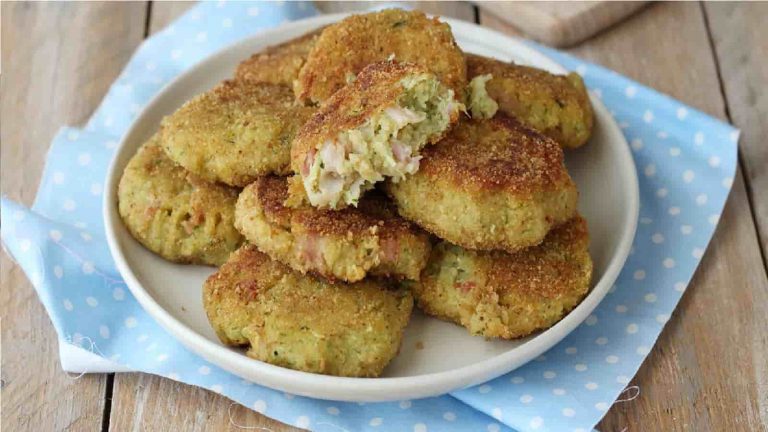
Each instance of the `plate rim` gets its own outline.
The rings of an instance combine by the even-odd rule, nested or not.
[[[351,378],[318,374],[288,369],[250,358],[227,347],[217,344],[185,325],[159,304],[142,285],[129,265],[120,245],[116,227],[121,222],[117,207],[117,187],[123,167],[117,167],[126,146],[153,108],[166,93],[198,68],[242,44],[251,44],[254,39],[274,38],[280,40],[280,34],[292,29],[316,27],[340,20],[351,13],[321,15],[295,21],[259,32],[221,48],[181,73],[154,95],[123,135],[108,168],[102,213],[105,223],[105,233],[111,255],[118,270],[141,307],[162,327],[186,347],[209,362],[240,377],[270,388],[319,399],[358,402],[374,402],[421,398],[439,395],[476,385],[507,373],[527,363],[557,344],[580,325],[603,299],[619,275],[629,254],[636,232],[639,213],[639,183],[633,158],[626,139],[617,124],[601,101],[592,94],[590,96],[596,116],[606,120],[600,126],[608,128],[611,135],[620,137],[620,157],[623,165],[632,169],[626,170],[629,208],[618,245],[602,276],[581,303],[556,324],[518,347],[485,360],[450,370],[408,377]],[[564,68],[520,39],[462,20],[441,17],[453,30],[474,38],[501,38],[552,72],[559,73],[568,72]]]

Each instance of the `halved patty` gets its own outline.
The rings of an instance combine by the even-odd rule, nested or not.
[[[253,55],[239,64],[235,72],[235,80],[241,80],[259,83],[268,83],[284,85],[290,87],[298,76],[300,70],[306,60],[310,50],[314,47],[321,30],[317,30],[286,42],[279,45],[269,47],[262,51]]]
[[[262,254],[252,245],[245,245],[233,254],[223,266],[204,283],[203,302],[210,323],[223,343],[235,346],[249,346],[248,356],[276,365],[308,372],[351,377],[375,377],[380,375],[385,367],[398,352],[404,330],[410,318],[413,302],[411,294],[404,290],[388,290],[382,283],[369,281],[352,284],[330,284],[294,271]]]
[[[592,272],[592,262],[588,252],[589,238],[586,221],[579,216],[551,231],[542,244],[513,254],[498,251],[484,252],[467,250],[444,241],[436,246],[420,281],[408,283],[419,307],[427,313],[463,325],[473,334],[493,338],[513,339],[525,336],[535,331],[551,327],[581,302],[589,290]]]
[[[582,79],[578,74],[558,75],[533,67],[518,65],[467,53],[466,58],[469,79],[490,74],[491,79],[485,83],[486,92],[498,105],[498,110],[512,117],[554,139],[564,148],[576,148],[586,143],[591,135],[594,121],[592,107]],[[477,110],[471,110],[474,116]]]
[[[294,209],[283,205],[288,195],[286,178],[277,177],[264,177],[245,188],[239,197],[236,208],[236,225],[249,241],[273,258],[302,273],[311,272],[332,279],[353,282],[363,279],[367,274],[409,279],[417,279],[429,256],[430,246],[428,235],[417,227],[399,217],[392,204],[381,193],[373,192],[362,198],[357,208],[347,208],[339,211],[317,209],[307,205]]]
[[[216,181],[235,186],[245,186],[260,176],[270,174],[285,174],[289,173],[290,149],[291,143],[298,129],[315,110],[311,108],[297,106],[291,91],[287,86],[231,80],[223,82],[211,90],[189,101],[162,122],[162,144],[169,157],[178,164],[209,181]]]
[[[408,63],[382,62],[369,65],[357,76],[356,80],[335,93],[309,120],[299,131],[291,149],[291,161],[293,169],[300,176],[308,200],[315,207],[335,209],[357,204],[359,197],[376,183],[388,178],[398,181],[418,170],[421,149],[428,144],[436,142],[457,119],[462,105],[456,101],[453,91],[444,86],[436,77],[423,67]]]
[[[162,150],[155,135],[142,146],[126,166],[118,188],[118,207],[120,215],[131,234],[148,249],[173,262],[219,265],[225,261],[230,253],[239,247],[243,239],[234,226],[234,213],[238,190],[223,185],[206,182],[173,163]]]
[[[461,122],[439,143],[425,148],[420,170],[402,181],[387,183],[387,190],[395,202],[401,215],[443,239],[470,249],[489,250],[499,249],[511,252],[540,243],[551,228],[572,218],[576,212],[578,192],[564,165],[562,150],[558,143],[500,114],[491,119]]]
[[[349,77],[357,74],[370,64],[394,58],[397,62],[411,62],[424,66],[460,97],[466,84],[466,67],[464,57],[454,39],[450,26],[434,18],[427,18],[421,11],[406,11],[398,9],[389,9],[382,11],[351,16],[323,30],[300,72],[294,88],[298,100],[314,103],[323,102],[346,84]]]

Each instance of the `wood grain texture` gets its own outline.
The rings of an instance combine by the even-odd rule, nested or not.
[[[768,350],[765,333],[768,298],[768,287],[742,177],[739,173],[717,232],[691,284],[656,345],[632,383],[641,387],[641,395],[635,401],[614,406],[597,428],[604,431],[641,430],[688,431],[760,431],[767,427],[759,412],[768,391],[765,386],[765,367]],[[652,6],[622,24],[571,50],[575,55],[604,65],[721,119],[726,119],[725,105],[720,93],[715,60],[710,49],[706,25],[699,5],[695,3],[659,3]],[[481,23],[505,30],[501,22],[488,20],[481,12]],[[670,43],[678,39],[686,43]]]
[[[768,3],[704,3],[715,51],[718,61],[730,116],[734,124],[743,131],[739,145],[753,211],[760,235],[764,261],[768,268],[768,182],[768,146],[765,141],[768,136],[768,61],[768,38],[765,27],[768,22]],[[768,415],[768,407],[764,411]]]
[[[555,47],[567,47],[583,41],[596,34],[616,24],[645,6],[646,2],[640,1],[627,2],[623,1],[575,1],[571,2],[553,1],[518,1],[512,2],[490,1],[477,1],[478,7],[493,14],[499,19],[515,26],[531,38]]]
[[[58,128],[64,125],[78,125],[88,118],[143,36],[145,7],[144,3],[14,3],[2,2],[2,70],[0,112],[0,162],[3,195],[30,205],[36,191],[49,143]],[[105,401],[106,375],[90,375],[74,380],[60,370],[57,336],[34,291],[19,267],[3,254],[0,265],[0,314],[2,318],[2,423],[4,430],[100,430]]]
[[[109,431],[225,431],[262,430],[276,432],[292,432],[301,430],[278,422],[233,402],[223,396],[207,390],[172,381],[158,376],[136,373],[116,374]]]

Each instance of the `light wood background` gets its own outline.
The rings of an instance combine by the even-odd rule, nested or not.
[[[766,274],[768,239],[768,100],[768,42],[764,28],[768,22],[768,3],[654,3],[628,20],[569,50],[578,56],[606,66],[741,128],[740,161],[732,192],[714,238],[692,282],[652,352],[632,382],[642,388],[639,399],[613,406],[598,427],[602,431],[768,431],[768,281]],[[160,2],[2,3],[1,148],[2,194],[30,205],[36,191],[49,141],[61,125],[83,125],[142,39],[162,28],[190,6],[186,3]],[[2,321],[2,425],[9,431],[41,430],[166,431],[239,430],[230,424],[230,418],[239,425],[267,427],[276,432],[296,430],[252,412],[210,392],[145,374],[88,375],[74,381],[59,369],[55,332],[23,273],[3,253],[0,310]],[[421,5],[424,10],[475,22],[514,35],[516,31],[467,3],[428,2]],[[320,6],[325,10],[361,8],[368,5],[331,3]]]

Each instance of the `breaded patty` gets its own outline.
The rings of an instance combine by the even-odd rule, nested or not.
[[[408,284],[420,308],[429,314],[455,322],[467,328],[473,334],[493,338],[513,339],[525,336],[535,331],[551,327],[581,302],[590,288],[592,264],[588,251],[589,239],[586,221],[579,216],[551,231],[542,244],[513,254],[497,251],[486,252],[472,251],[444,242],[436,246],[420,281]]]
[[[239,190],[222,185],[206,182],[173,163],[162,150],[155,135],[142,146],[126,166],[118,187],[118,206],[120,215],[131,234],[148,249],[173,262],[219,265],[225,261],[230,253],[239,247],[243,239],[234,226],[235,205]]]
[[[323,208],[341,208],[356,204],[362,193],[372,188],[375,183],[389,177],[397,181],[418,170],[421,150],[425,145],[436,142],[457,119],[463,104],[456,101],[453,91],[446,87],[428,70],[415,64],[384,61],[372,64],[362,70],[355,81],[344,87],[327,100],[299,131],[291,148],[291,164],[301,178],[307,198],[313,206]]]
[[[362,198],[357,208],[347,208],[339,211],[317,209],[307,205],[297,209],[285,207],[283,203],[288,196],[286,179],[281,177],[264,177],[245,188],[239,197],[236,208],[236,226],[249,241],[271,257],[302,273],[313,272],[332,280],[336,279],[351,282],[361,280],[368,274],[411,279],[417,279],[429,256],[430,244],[427,234],[398,216],[396,210],[382,193],[372,192]]]
[[[223,82],[211,90],[189,101],[162,122],[162,145],[171,159],[188,170],[207,180],[221,182],[235,186],[245,186],[260,176],[270,174],[285,174],[289,173],[290,149],[291,143],[298,129],[314,111],[310,108],[297,106],[290,88],[279,85],[230,80]]]
[[[406,11],[395,8],[382,11],[351,16],[324,29],[300,71],[294,90],[299,100],[314,103],[323,102],[346,84],[348,78],[356,75],[369,64],[394,58],[397,62],[411,62],[425,66],[460,97],[466,84],[466,67],[464,57],[454,39],[450,26],[434,18],[427,18],[421,11]]]
[[[578,192],[564,165],[563,151],[555,141],[503,115],[496,115],[493,119],[461,122],[438,144],[425,148],[420,170],[399,183],[390,182],[386,187],[397,206],[400,214],[441,238],[469,249],[489,250],[500,249],[511,252],[540,243],[551,228],[573,217],[576,211]]]
[[[310,51],[314,46],[321,30],[317,30],[286,42],[279,45],[268,47],[264,51],[254,54],[248,59],[240,63],[235,72],[235,80],[241,80],[259,83],[268,83],[284,85],[291,87],[298,76],[300,70],[307,58]]]
[[[351,377],[377,377],[399,350],[403,332],[409,320],[413,305],[412,295],[406,290],[389,290],[380,282],[368,281],[351,284],[330,284],[294,271],[262,254],[254,245],[245,245],[233,254],[223,266],[204,283],[203,302],[210,323],[223,343],[235,346],[250,346],[247,353],[250,357],[280,366],[308,372]]]
[[[591,135],[594,121],[592,107],[582,79],[578,74],[556,75],[540,69],[507,63],[494,59],[475,55],[467,54],[466,58],[469,79],[488,74],[492,77],[485,85],[488,95],[497,102],[499,111],[515,118],[557,141],[564,148],[576,148],[586,143]]]

